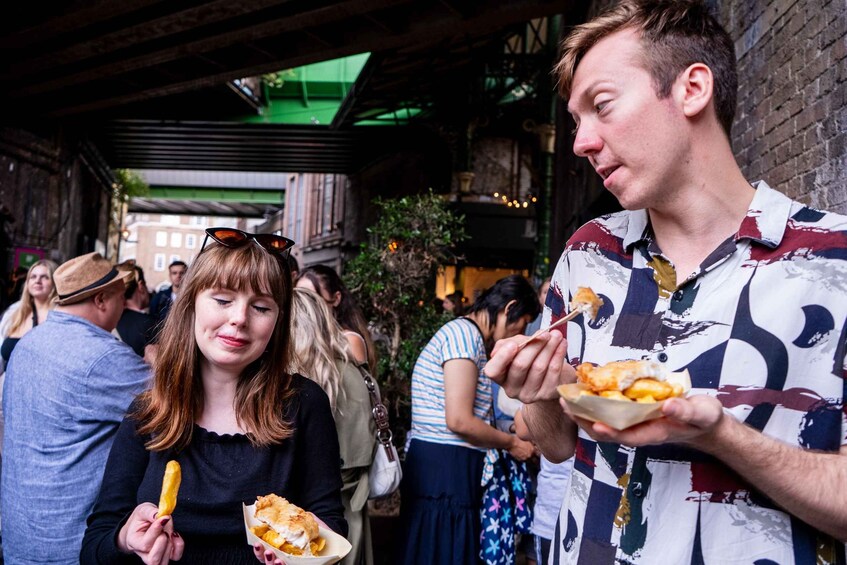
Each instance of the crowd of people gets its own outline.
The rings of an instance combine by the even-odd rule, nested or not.
[[[400,532],[392,562],[408,564],[512,564],[521,552],[527,563],[844,563],[847,534],[845,381],[847,344],[847,219],[791,201],[764,183],[748,184],[735,162],[729,143],[737,86],[732,40],[699,0],[629,0],[571,31],[555,71],[576,127],[574,152],[590,161],[625,211],[588,222],[570,238],[552,276],[536,289],[521,275],[503,277],[469,303],[460,292],[441,299],[446,321],[423,347],[410,375],[411,419],[401,482]],[[370,377],[377,369],[377,351],[366,318],[335,269],[317,264],[300,270],[289,253],[295,242],[280,236],[211,227],[193,264],[170,264],[170,286],[150,296],[142,269],[130,261],[115,266],[96,252],[60,264],[39,260],[21,277],[20,300],[7,307],[0,324],[4,378],[0,506],[3,557],[7,563],[283,563],[272,551],[246,542],[242,506],[272,492],[311,512],[323,527],[346,537],[352,547],[343,564],[375,563],[367,501],[378,436]],[[576,381],[576,364],[646,359],[690,374],[692,391],[662,403],[660,417],[620,430],[575,414],[559,397],[557,386]],[[542,329],[570,314],[568,305],[580,287],[591,287],[603,300],[597,316],[577,315],[551,332]],[[161,516],[157,507],[166,465],[177,460],[183,477],[177,507]]]

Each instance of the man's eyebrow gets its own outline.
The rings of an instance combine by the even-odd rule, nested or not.
[[[580,100],[584,99],[591,94],[602,85],[607,84],[612,85],[612,81],[607,78],[599,78],[591,83],[576,96],[573,96],[573,90],[567,106],[567,111],[573,115],[573,109],[570,102],[575,100],[578,106]]]

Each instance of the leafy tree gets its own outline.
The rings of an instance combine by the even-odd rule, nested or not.
[[[448,318],[440,307],[434,305],[434,278],[440,266],[455,262],[454,250],[457,243],[467,239],[463,217],[450,210],[443,198],[430,192],[425,194],[393,199],[376,199],[374,203],[378,210],[378,222],[368,229],[370,242],[362,244],[360,253],[345,266],[345,278],[348,286],[357,297],[375,332],[379,358],[377,374],[384,401],[394,417],[403,420],[404,428],[408,420],[410,404],[410,377],[417,356],[434,333]]]

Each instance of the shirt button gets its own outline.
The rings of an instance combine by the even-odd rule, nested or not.
[[[659,361],[663,363],[667,362],[668,358],[668,355],[664,352],[660,352],[657,357]]]
[[[631,491],[633,495],[640,498],[644,496],[644,489],[642,483],[638,482],[636,482],[632,484]]]
[[[681,301],[683,297],[683,292],[682,290],[678,290],[673,293],[673,299],[677,301]]]

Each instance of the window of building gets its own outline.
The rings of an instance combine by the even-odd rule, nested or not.
[[[182,246],[182,234],[179,232],[171,233],[170,242],[170,247],[178,248]]]
[[[180,216],[176,215],[161,215],[161,223],[169,225],[180,225]]]
[[[342,193],[345,183],[345,177],[336,175],[323,175],[313,187],[310,204],[312,212],[311,223],[311,237],[322,237],[332,235],[337,231],[343,211]]]
[[[196,235],[194,234],[186,234],[185,239],[185,247],[189,249],[193,249],[196,248]]]
[[[156,253],[154,257],[154,271],[158,271],[160,272],[165,270],[165,254],[160,253]]]
[[[205,226],[206,224],[206,217],[202,216],[192,216],[191,219],[191,224],[197,226]]]
[[[167,247],[168,236],[167,232],[163,231],[157,231],[156,234],[155,243],[157,247]]]

